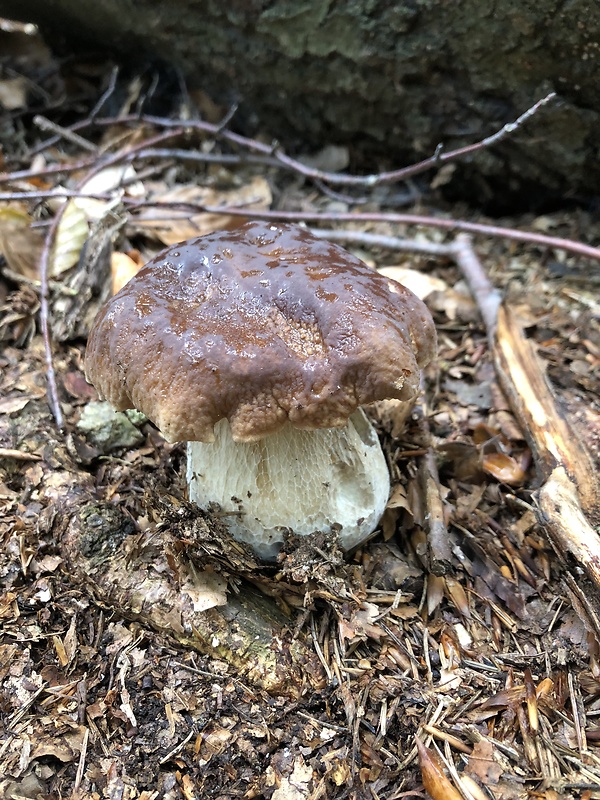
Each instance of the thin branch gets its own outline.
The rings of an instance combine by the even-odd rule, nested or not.
[[[74,173],[87,168],[92,168],[94,174],[109,166],[143,157],[156,157],[152,149],[155,145],[180,135],[184,132],[183,128],[174,128],[150,138],[132,148],[124,148],[104,158],[90,158],[64,164],[54,165],[34,170],[23,170],[0,174],[0,183],[11,183],[32,178]]]
[[[453,257],[453,244],[438,243],[367,233],[369,232],[347,230],[311,228],[311,233],[316,236],[331,241],[336,241],[364,245],[370,247],[376,247],[416,253],[438,257]]]
[[[483,318],[491,347],[493,347],[495,337],[499,307],[501,303],[501,294],[491,283],[474,250],[469,236],[465,234],[459,234],[452,246],[454,258],[467,282]]]
[[[101,96],[92,110],[90,116],[92,120],[96,118],[102,107],[113,93],[115,89],[120,69],[118,65],[116,65],[112,68],[108,86]]]
[[[0,202],[6,202],[22,200],[44,200],[57,199],[80,198],[86,198],[104,200],[110,201],[114,196],[100,193],[92,194],[74,190],[61,189],[59,190],[10,192],[0,192]]]
[[[555,100],[557,94],[551,93],[538,101],[514,121],[505,125],[494,134],[472,144],[445,153],[438,147],[432,156],[418,163],[396,170],[361,176],[319,170],[308,166],[297,160],[286,155],[273,146],[239,134],[222,127],[222,123],[214,124],[199,120],[175,120],[151,115],[133,114],[112,118],[87,118],[69,127],[70,131],[78,131],[93,126],[109,126],[132,123],[137,124],[143,122],[162,128],[181,128],[187,131],[199,131],[243,148],[254,151],[277,161],[279,165],[312,180],[316,180],[333,185],[371,187],[400,182],[434,167],[454,161],[496,144],[512,134],[535,115],[542,108]]]
[[[145,206],[183,209],[214,214],[264,220],[316,223],[329,222],[351,222],[355,223],[374,222],[411,225],[444,229],[450,232],[464,232],[482,236],[500,238],[563,250],[578,256],[600,261],[600,249],[577,241],[514,229],[460,220],[390,212],[299,212],[259,210],[241,207],[213,206],[199,204],[175,202],[167,203],[135,200],[135,198],[125,198],[124,201],[129,207],[140,208]],[[360,234],[364,241],[367,234]],[[348,235],[359,232],[343,232]],[[378,244],[374,239],[371,244]]]
[[[0,174],[0,184],[17,182],[23,180],[28,180],[32,178],[69,174],[94,165],[99,160],[96,158],[88,158],[66,164],[57,164],[34,170],[30,169],[14,171],[9,173],[4,173]]]
[[[93,144],[78,134],[64,127],[58,125],[42,115],[36,115],[33,120],[34,124],[44,132],[52,132],[60,139],[68,141],[86,151],[96,153],[98,150],[97,146]]]
[[[40,261],[40,326],[43,338],[46,367],[46,372],[48,399],[58,430],[64,430],[64,419],[60,405],[56,380],[56,374],[54,369],[49,321],[49,269],[50,257],[59,225],[65,210],[66,204],[63,204],[58,210],[46,235]]]

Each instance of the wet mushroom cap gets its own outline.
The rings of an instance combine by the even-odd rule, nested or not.
[[[233,231],[220,231],[170,247],[154,258],[103,307],[94,324],[86,351],[86,375],[102,396],[119,410],[134,407],[146,414],[170,441],[212,441],[214,424],[227,417],[235,441],[251,442],[278,431],[288,422],[300,429],[341,427],[359,406],[387,398],[411,399],[418,392],[420,369],[433,358],[436,342],[435,328],[426,306],[406,288],[379,274],[340,247],[327,242],[294,225],[250,222]]]

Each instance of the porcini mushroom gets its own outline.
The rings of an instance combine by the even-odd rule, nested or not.
[[[169,441],[188,441],[188,476],[190,499],[204,508],[217,502],[233,536],[252,545],[259,556],[270,560],[279,553],[286,529],[303,536],[318,530],[338,530],[341,547],[349,550],[375,530],[387,502],[390,483],[386,462],[376,434],[360,406],[391,397],[411,402],[418,391],[420,370],[433,356],[437,336],[427,307],[405,287],[373,270],[340,247],[319,239],[300,226],[250,222],[233,231],[220,231],[173,246],[150,261],[99,313],[90,335],[86,355],[86,377],[118,411],[134,407],[145,413]]]

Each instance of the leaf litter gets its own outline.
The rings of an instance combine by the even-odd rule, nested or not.
[[[43,173],[54,164],[76,165],[83,153],[67,139],[44,145],[18,114],[12,116],[11,169],[37,168],[41,175],[11,182],[24,198],[10,201],[0,213],[0,242],[4,259],[0,281],[0,590],[0,796],[8,798],[294,798],[495,798],[600,798],[600,650],[590,621],[534,513],[533,494],[538,482],[528,442],[496,382],[485,331],[457,268],[448,259],[372,250],[360,254],[393,276],[401,271],[432,307],[440,335],[440,357],[427,373],[424,400],[406,421],[390,403],[374,410],[395,486],[378,535],[346,559],[326,533],[301,542],[290,539],[278,566],[266,568],[227,535],[216,512],[208,515],[187,504],[182,477],[183,448],[166,442],[141,415],[112,414],[108,424],[83,376],[84,337],[101,302],[157,250],[177,240],[235,224],[233,216],[190,210],[189,204],[262,210],[347,211],[348,200],[317,191],[300,176],[279,172],[272,164],[187,162],[170,153],[119,173],[99,171],[95,184]],[[538,347],[561,405],[599,462],[598,385],[600,342],[593,278],[573,255],[555,263],[535,246],[483,239],[477,248],[496,286],[512,298]],[[49,278],[53,356],[66,430],[57,431],[46,397],[46,351],[38,329],[41,236],[59,201],[26,198],[40,187],[76,189],[77,183],[102,199],[66,202],[79,209],[76,226],[66,213],[57,228]],[[598,225],[583,210],[511,222],[597,241]],[[152,133],[141,122],[125,136],[116,124],[89,135],[96,153],[134,145]],[[93,105],[107,73],[74,65],[71,80]],[[49,97],[62,85],[33,62],[27,80],[43,81]],[[447,550],[441,562],[431,550],[433,508]],[[231,157],[231,149],[217,137],[205,137],[198,150]],[[2,89],[18,113],[24,88],[5,81]],[[354,223],[382,236],[406,232],[383,223]],[[145,102],[142,79],[129,83],[131,96]],[[444,242],[445,233],[431,232],[430,242]],[[126,197],[154,205],[122,205]]]

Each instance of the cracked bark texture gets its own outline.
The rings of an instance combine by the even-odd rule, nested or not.
[[[484,3],[479,0],[405,0],[169,0],[0,0],[0,15],[39,23],[49,43],[62,48],[102,47],[120,55],[164,59],[180,67],[192,85],[200,86],[222,101],[240,101],[237,123],[250,132],[258,127],[277,138],[292,152],[333,142],[350,143],[355,156],[368,156],[363,166],[375,167],[383,154],[397,165],[430,155],[440,141],[449,149],[482,138],[517,116],[550,90],[557,90],[563,102],[543,112],[514,137],[475,157],[475,167],[460,166],[455,181],[469,177],[470,200],[485,203],[497,191],[515,197],[532,184],[550,191],[595,194],[600,177],[600,83],[597,79],[600,56],[600,4],[587,0],[500,0]]]

